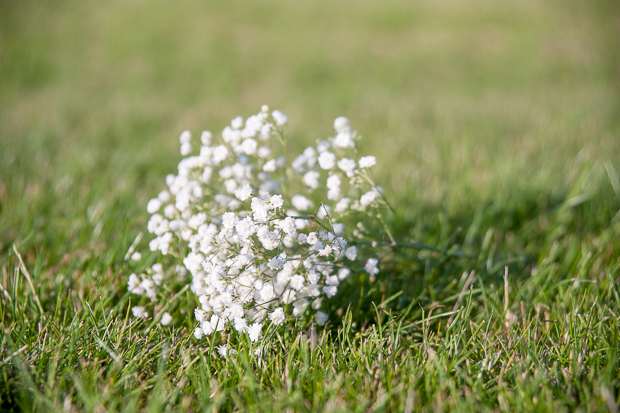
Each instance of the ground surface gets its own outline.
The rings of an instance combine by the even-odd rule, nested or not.
[[[0,409],[11,411],[164,411],[413,411],[418,410],[617,411],[620,383],[620,50],[620,9],[614,0],[497,2],[488,0],[298,2],[269,0],[260,2],[60,1],[25,2],[9,0],[0,3],[0,312]],[[397,210],[390,224],[401,240],[415,240],[467,252],[469,259],[422,251],[401,251],[373,283],[367,277],[349,281],[330,305],[331,323],[315,336],[305,324],[286,329],[260,365],[243,351],[226,361],[192,339],[191,295],[174,304],[174,327],[150,329],[128,316],[126,251],[146,225],[146,202],[163,187],[165,174],[175,171],[180,130],[221,130],[233,116],[254,114],[264,102],[289,114],[292,146],[297,148],[329,135],[334,117],[345,114],[364,137],[363,149],[379,158],[378,177]]]

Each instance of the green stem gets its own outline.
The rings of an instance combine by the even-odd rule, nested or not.
[[[378,219],[381,224],[386,232],[391,241],[392,246],[393,245],[396,245],[397,243],[386,224],[385,223],[381,214],[382,213],[378,213],[377,216]]]
[[[466,258],[472,258],[474,257],[463,252],[459,250],[450,250],[442,248],[419,242],[398,242],[394,243],[390,242],[377,242],[361,240],[356,240],[351,243],[357,244],[370,245],[374,247],[379,246],[391,246],[395,247],[415,249],[420,250],[426,250],[440,252],[455,256]]]

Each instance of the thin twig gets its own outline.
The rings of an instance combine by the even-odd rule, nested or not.
[[[23,352],[28,346],[25,345],[21,347],[18,350],[11,354],[1,361],[0,360],[0,365],[3,365],[7,363],[14,357]]]
[[[456,256],[466,258],[472,258],[474,257],[459,250],[450,250],[438,247],[433,246],[428,244],[417,242],[412,242],[408,243],[404,242],[396,242],[394,245],[390,242],[380,242],[360,240],[356,240],[351,242],[354,244],[359,244],[370,245],[374,247],[381,246],[388,246],[406,248],[421,250],[426,250],[439,252],[444,253],[448,255]]]

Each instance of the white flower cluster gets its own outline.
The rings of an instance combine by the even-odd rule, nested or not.
[[[348,119],[339,116],[334,123],[336,135],[307,148],[287,166],[284,157],[274,155],[276,138],[284,139],[282,128],[289,119],[277,110],[270,114],[264,105],[261,112],[244,120],[238,116],[223,130],[219,141],[208,131],[202,132],[198,154],[191,156],[194,149],[190,131],[185,131],[180,135],[181,154],[186,157],[179,163],[178,174],[166,177],[168,188],[148,203],[147,210],[151,215],[147,229],[156,236],[149,244],[151,250],[175,257],[192,276],[191,289],[198,297],[201,306],[194,311],[199,324],[194,333],[196,338],[233,328],[257,342],[268,319],[275,326],[282,324],[288,315],[301,316],[309,307],[316,312],[315,321],[321,325],[327,323],[328,315],[320,311],[323,299],[337,294],[339,283],[354,272],[364,270],[373,276],[379,272],[377,258],[363,258],[363,251],[355,246],[353,231],[347,231],[347,227],[356,228],[353,211],[366,211],[382,202],[381,188],[375,187],[368,170],[377,163],[374,156],[365,156],[355,160],[357,134],[351,131]],[[145,275],[131,274],[128,285],[129,291],[155,300],[164,278],[163,264],[155,264]],[[143,307],[133,307],[134,316],[147,318],[148,314]],[[166,324],[172,320],[168,314]]]
[[[128,289],[131,293],[141,295],[146,295],[147,298],[154,300],[157,296],[155,288],[161,284],[164,278],[164,269],[162,263],[158,263],[147,269],[146,273],[139,276],[134,273],[130,275],[128,283]]]

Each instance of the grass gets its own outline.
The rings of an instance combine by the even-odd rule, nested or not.
[[[620,392],[620,296],[620,113],[618,33],[618,5],[613,1],[569,2],[529,0],[507,5],[485,0],[436,1],[202,2],[21,2],[10,0],[0,3],[0,318],[0,409],[8,411],[486,411],[617,411]],[[292,148],[329,135],[333,118],[345,114],[364,138],[363,150],[379,159],[378,178],[398,210],[389,223],[399,238],[464,250],[471,258],[400,249],[376,280],[362,277],[344,284],[330,304],[331,322],[321,331],[301,322],[279,331],[260,362],[251,356],[251,346],[235,334],[228,338],[239,353],[227,360],[191,337],[193,299],[188,292],[171,304],[175,327],[167,328],[132,319],[126,281],[134,266],[123,257],[146,223],[145,205],[179,160],[177,135],[184,129],[218,131],[235,115],[255,113],[263,102],[290,115]]]

